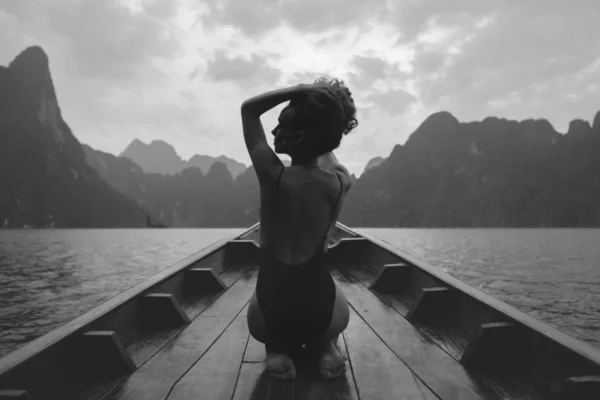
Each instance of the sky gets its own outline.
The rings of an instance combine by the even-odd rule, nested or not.
[[[173,145],[180,156],[188,160],[193,154],[224,155],[250,165],[241,130],[240,105],[246,99],[267,91],[313,81],[320,76],[342,78],[353,94],[359,123],[335,152],[339,160],[353,173],[360,174],[368,160],[377,156],[387,157],[395,144],[402,144],[428,115],[445,109],[464,122],[495,116],[512,119],[547,118],[563,134],[572,118],[591,120],[600,108],[600,8],[595,0],[251,0],[0,0],[0,65],[6,65],[27,46],[40,45],[47,54],[63,117],[81,143],[118,156],[135,137],[146,143],[161,139]],[[274,127],[282,104],[261,117],[268,136]]]

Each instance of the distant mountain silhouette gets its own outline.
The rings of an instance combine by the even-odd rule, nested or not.
[[[247,166],[232,159],[222,155],[218,157],[214,157],[203,155],[194,155],[188,160],[186,164],[186,168],[193,167],[198,167],[204,174],[208,173],[208,172],[214,163],[219,162],[225,165],[231,174],[234,179],[247,169]]]
[[[385,159],[382,157],[375,157],[368,161],[363,171],[363,173],[368,170],[375,167],[379,166]]]
[[[515,121],[491,117],[479,122],[461,123],[447,111],[430,115],[403,145],[396,145],[385,163],[367,170],[358,180],[348,195],[341,219],[351,226],[371,226],[375,227],[408,226],[454,227],[459,226],[534,227],[553,226],[600,226],[600,112],[595,116],[593,124],[580,120],[572,121],[566,134],[558,134],[547,120]]]
[[[253,224],[258,219],[256,209],[246,221],[242,199],[247,198],[249,193],[258,188],[255,176],[250,169],[236,178],[237,186],[226,165],[220,162],[214,162],[205,176],[199,168],[191,167],[172,175],[167,175],[156,173],[147,173],[130,159],[95,150],[89,146],[83,145],[88,164],[95,168],[102,179],[135,202],[168,226],[185,227],[241,227]],[[249,180],[249,184],[245,185],[245,180]]]
[[[158,173],[168,175],[173,175],[181,172],[185,169],[191,167],[197,167],[206,175],[215,162],[220,162],[226,165],[229,171],[234,178],[246,170],[245,165],[225,156],[213,157],[205,155],[194,155],[188,161],[184,161],[177,153],[173,146],[161,140],[155,140],[148,144],[143,143],[138,139],[134,139],[120,155],[133,161],[141,167],[145,172],[152,173]]]
[[[192,227],[245,227],[259,220],[259,185],[253,168],[243,168],[237,176],[231,172],[232,166],[225,158],[213,159],[196,156],[193,166],[187,166],[168,143],[156,141],[148,145],[136,140],[126,149],[127,157],[118,157],[80,145],[62,118],[48,67],[48,59],[41,48],[32,46],[19,55],[8,68],[0,67],[0,227],[107,227],[161,225]],[[557,133],[547,119],[518,121],[489,117],[482,121],[461,123],[449,112],[438,112],[428,117],[402,145],[396,145],[386,159],[372,158],[359,178],[352,176],[354,184],[345,202],[340,221],[351,226],[394,227],[456,227],[460,226],[507,227],[599,227],[600,221],[600,111],[591,123],[578,119],[572,121],[566,134]],[[144,162],[160,159],[154,166],[162,172],[149,172],[128,157]]]
[[[143,143],[138,139],[134,139],[127,147],[120,156],[130,159],[140,166],[145,172],[165,174],[171,175],[180,172],[183,168],[185,164],[170,144],[160,140],[155,140],[148,144]]]
[[[574,119],[565,135],[556,132],[547,120],[514,121],[490,117],[480,122],[461,123],[448,112],[439,112],[428,117],[402,146],[396,144],[389,157],[373,159],[359,178],[353,177],[354,185],[346,200],[340,221],[352,226],[394,227],[409,226],[451,227],[460,226],[511,227],[600,226],[600,137],[600,111],[592,123]],[[259,200],[258,184],[254,170],[250,167],[233,181],[224,167],[209,180],[192,168],[171,177],[146,174],[133,164],[125,164],[123,159],[107,154],[104,164],[111,165],[112,175],[107,181],[153,213],[165,218],[167,224],[178,226],[248,226],[258,220]],[[169,195],[167,208],[155,208],[155,199]],[[143,196],[137,190],[140,181],[149,189]],[[100,169],[100,163],[89,161],[95,168]],[[187,211],[179,210],[177,204],[185,206]],[[122,180],[130,174],[130,180]]]
[[[146,225],[146,213],[134,202],[106,184],[88,164],[80,144],[62,118],[49,68],[48,57],[40,47],[34,46],[26,49],[13,60],[8,67],[0,67],[0,227],[14,228],[34,227],[141,227]]]

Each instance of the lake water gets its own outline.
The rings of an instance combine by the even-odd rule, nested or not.
[[[69,321],[110,298],[215,241],[241,233],[243,229],[109,229],[105,230],[0,230],[0,357],[33,339]],[[600,229],[357,229],[375,236],[526,312],[566,332],[600,348]]]

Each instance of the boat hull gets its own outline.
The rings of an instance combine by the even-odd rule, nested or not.
[[[323,382],[307,360],[296,359],[299,375],[295,385],[271,381],[264,372],[264,347],[250,336],[245,318],[246,307],[254,289],[260,256],[259,239],[260,227],[258,223],[239,235],[216,243],[107,301],[65,325],[35,340],[0,360],[0,398],[138,399],[195,398],[260,399],[264,398],[423,399],[600,399],[600,353],[594,348],[563,333],[378,239],[337,224],[326,259],[333,276],[346,295],[351,307],[350,324],[337,343],[349,360],[348,374],[334,382]]]

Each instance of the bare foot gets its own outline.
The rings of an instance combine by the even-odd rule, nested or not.
[[[346,370],[345,359],[338,350],[336,343],[338,341],[331,341],[326,345],[320,358],[319,365],[320,373],[323,378],[328,380],[337,378],[345,374]]]
[[[267,365],[266,369],[273,378],[285,380],[293,380],[296,376],[296,372],[294,364],[290,357],[282,353],[267,350]]]

